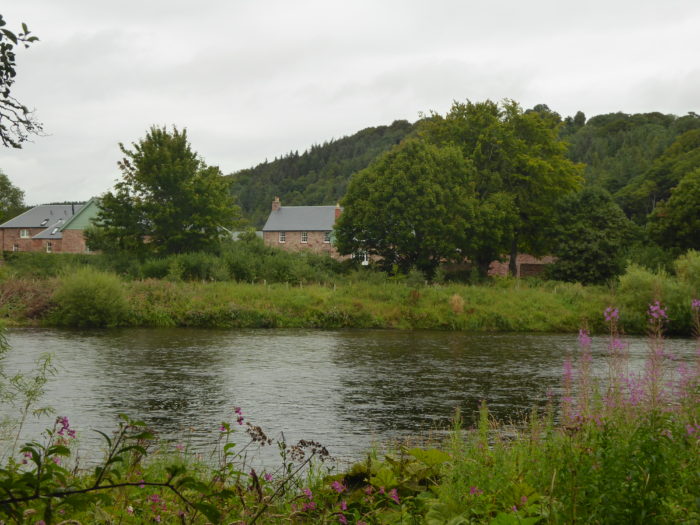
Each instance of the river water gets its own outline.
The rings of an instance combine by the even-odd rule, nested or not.
[[[162,438],[186,443],[192,449],[205,452],[215,442],[221,420],[234,421],[233,407],[240,406],[247,420],[263,427],[274,438],[283,433],[289,443],[302,439],[320,441],[336,457],[347,459],[360,457],[371,445],[447,429],[456,408],[460,408],[468,425],[473,423],[480,400],[486,400],[492,413],[501,419],[519,419],[524,410],[545,405],[548,393],[559,391],[563,360],[578,349],[575,335],[485,334],[438,332],[359,330],[337,331],[299,330],[263,330],[127,329],[96,331],[63,331],[51,329],[13,329],[7,335],[12,348],[4,363],[7,371],[31,369],[32,364],[44,351],[52,354],[60,372],[47,384],[44,402],[54,408],[56,414],[68,416],[79,433],[82,452],[88,457],[99,449],[100,441],[90,429],[114,430],[118,414],[124,413],[152,425]],[[695,352],[694,340],[671,340],[666,347],[681,360],[690,360]],[[22,438],[37,437],[54,417],[29,421]],[[639,363],[647,348],[644,338],[631,338],[630,345],[633,362]],[[593,341],[594,360],[602,367],[607,341],[603,336]],[[10,416],[11,406],[2,408]]]

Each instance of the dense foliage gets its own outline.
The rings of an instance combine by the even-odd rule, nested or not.
[[[19,188],[13,185],[7,176],[0,169],[0,224],[1,224],[13,218],[23,212],[26,208],[24,202],[24,192]]]
[[[231,190],[247,219],[258,228],[263,225],[270,211],[270,204],[275,196],[279,196],[283,205],[334,205],[344,195],[351,175],[365,168],[379,155],[397,144],[413,131],[415,125],[400,119],[390,125],[366,128],[352,135],[314,146],[301,154],[295,152],[229,175]]]
[[[336,225],[337,247],[341,254],[353,254],[362,252],[379,257],[378,264],[390,271],[395,266],[404,274],[415,266],[431,279],[442,260],[462,260],[462,250],[470,239],[470,226],[474,219],[475,197],[473,183],[474,178],[472,165],[466,161],[457,147],[439,147],[414,139],[410,139],[381,156],[376,162],[353,177],[343,202],[345,208]]]
[[[202,250],[209,251],[217,249],[222,238],[227,237],[241,215],[227,190],[227,185],[218,168],[209,166],[191,149],[185,130],[160,128],[153,126],[144,139],[132,144],[132,150],[120,143],[120,148],[125,157],[118,163],[124,178],[115,185],[115,192],[108,192],[100,198],[100,209],[93,229],[87,231],[87,240],[91,248],[109,252],[131,252],[135,254],[168,254]]]

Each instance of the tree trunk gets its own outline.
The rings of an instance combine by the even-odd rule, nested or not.
[[[512,277],[517,277],[517,260],[518,250],[517,246],[518,242],[517,235],[514,235],[511,246],[510,254],[509,267],[509,272]]]

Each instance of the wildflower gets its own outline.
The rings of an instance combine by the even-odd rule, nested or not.
[[[345,500],[342,500],[339,505],[339,506],[342,511],[346,511],[347,509],[347,504]]]
[[[128,505],[126,509],[129,514],[133,514],[134,512],[134,508],[130,505]]]
[[[648,313],[650,320],[654,319],[655,320],[664,320],[668,318],[665,309],[661,305],[659,301],[655,301],[654,304],[649,305]]]
[[[161,521],[161,519],[160,515],[156,515],[154,518],[154,521],[158,523],[162,522]]]
[[[139,483],[139,488],[145,488],[145,484],[144,480],[141,480]]]
[[[240,416],[242,413],[241,407],[237,407],[239,406],[235,407],[234,408],[234,413]]]
[[[615,321],[619,319],[619,310],[610,306],[604,311],[604,317],[607,322],[610,322]]]
[[[379,488],[379,494],[385,494],[385,489],[383,486]]]
[[[159,503],[161,500],[159,495],[157,494],[150,494],[148,498],[151,502],[155,503]]]
[[[54,456],[50,459],[57,465],[60,465],[61,461],[60,457],[56,456]]]
[[[224,432],[226,432],[227,429],[225,423],[222,423],[219,428],[219,431]]]
[[[373,494],[373,487],[370,485],[368,485],[364,490],[365,494],[368,495],[368,496]]]
[[[263,476],[263,479],[268,482],[271,482],[273,479],[273,475],[269,473],[265,473]]]
[[[483,494],[483,491],[479,489],[479,488],[475,486],[471,486],[469,491],[470,495],[479,495]]]
[[[391,489],[388,494],[389,498],[393,500],[396,504],[400,504],[400,502],[398,494],[397,489],[393,488],[395,489]]]
[[[528,499],[526,496],[522,496],[521,498],[521,502],[523,505],[527,503]]]
[[[700,299],[696,299],[698,298],[692,300],[691,306],[693,310],[700,310]]]
[[[312,491],[308,488],[304,488],[302,491],[306,496],[308,499],[312,499],[313,495]]]
[[[242,425],[244,421],[244,420],[243,416],[238,416],[236,420],[238,425]]]
[[[345,516],[341,514],[339,517],[339,523],[344,524],[342,525],[347,525],[348,521],[346,517]]]
[[[580,329],[579,332],[578,339],[580,346],[584,346],[585,347],[590,346],[591,342],[591,339],[587,330],[583,329]]]
[[[304,503],[301,510],[304,511],[312,511],[316,509],[316,503],[312,501],[306,503]]]
[[[345,492],[346,488],[342,483],[336,480],[331,484],[331,488],[337,492],[340,493]]]
[[[512,507],[512,511],[517,513],[518,511],[518,509],[516,505],[513,505]]]
[[[618,338],[613,338],[612,342],[611,343],[611,349],[621,351],[626,349],[626,345],[623,341]]]

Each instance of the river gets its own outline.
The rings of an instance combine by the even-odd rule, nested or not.
[[[51,352],[60,371],[47,385],[44,401],[59,415],[68,416],[79,433],[82,452],[88,457],[99,449],[101,443],[92,429],[114,430],[119,412],[151,424],[164,439],[187,443],[192,450],[205,451],[213,447],[221,421],[235,421],[234,407],[241,407],[247,420],[263,427],[272,438],[284,435],[289,443],[302,439],[321,441],[334,456],[345,459],[357,458],[373,444],[446,430],[457,407],[461,409],[467,424],[473,423],[480,400],[486,400],[493,414],[502,419],[517,419],[532,406],[545,406],[548,392],[559,391],[563,361],[568,354],[578,351],[575,335],[485,334],[442,332],[360,330],[334,331],[302,330],[262,330],[122,329],[95,331],[66,331],[51,329],[12,329],[7,336],[12,348],[5,360],[6,371],[28,370],[42,353]],[[690,360],[695,352],[694,340],[669,340],[667,348],[680,359]],[[22,438],[37,437],[53,418],[29,421]],[[647,348],[644,338],[630,338],[632,361],[638,365]],[[605,337],[594,338],[592,349],[598,367],[602,366],[607,342]]]

